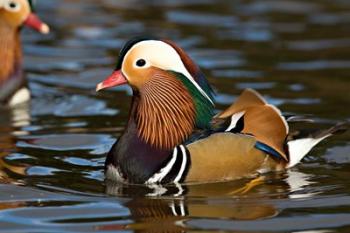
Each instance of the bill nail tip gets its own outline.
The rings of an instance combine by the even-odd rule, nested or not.
[[[99,92],[103,87],[102,88],[102,83],[99,83],[96,87],[96,92]]]
[[[50,30],[49,26],[47,24],[43,24],[41,27],[41,32],[44,34],[49,34]]]

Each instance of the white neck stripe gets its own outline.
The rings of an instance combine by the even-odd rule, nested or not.
[[[164,177],[170,172],[176,161],[177,157],[177,147],[175,147],[173,152],[171,160],[170,160],[166,166],[162,168],[159,172],[156,173],[145,182],[145,184],[151,184],[159,182],[161,182]]]
[[[181,180],[182,176],[184,173],[187,163],[187,158],[186,151],[183,145],[180,145],[181,152],[182,156],[183,157],[181,166],[180,170],[178,174],[174,180],[174,182],[179,182]]]

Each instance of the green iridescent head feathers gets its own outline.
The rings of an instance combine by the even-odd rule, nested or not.
[[[199,128],[209,128],[210,126],[210,122],[214,114],[214,107],[212,93],[211,88],[204,89],[203,87],[204,92],[207,96],[203,95],[195,85],[186,77],[183,74],[171,71],[168,71],[173,73],[184,85],[185,86],[192,97],[194,103],[196,116],[195,119],[196,126]]]

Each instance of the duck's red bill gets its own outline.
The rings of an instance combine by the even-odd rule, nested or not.
[[[30,13],[30,14],[25,21],[24,24],[29,27],[39,32],[44,34],[48,34],[50,30],[47,24],[43,23],[36,14],[32,13]]]
[[[96,90],[96,91],[100,91],[100,90],[113,87],[122,85],[127,83],[127,80],[121,71],[122,70],[116,70],[106,79],[102,82],[97,85]]]

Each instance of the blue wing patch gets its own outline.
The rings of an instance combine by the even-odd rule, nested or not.
[[[263,143],[258,141],[257,143],[256,141],[255,147],[260,150],[276,158],[276,159],[283,160],[284,160],[284,157],[278,152],[269,146]]]

